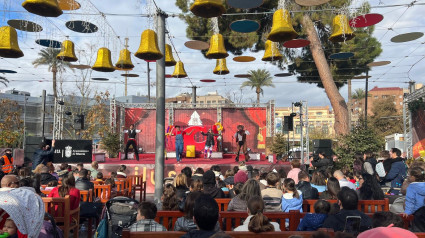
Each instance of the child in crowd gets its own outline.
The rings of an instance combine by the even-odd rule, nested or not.
[[[203,188],[203,184],[201,180],[192,180],[192,183],[190,185],[190,192],[202,192]]]
[[[68,164],[66,163],[62,163],[59,168],[59,171],[57,173],[58,176],[62,178],[66,176],[68,176],[69,171],[68,170]]]
[[[295,182],[295,184],[298,184],[298,175],[301,170],[300,167],[301,167],[301,163],[299,159],[293,159],[291,162],[291,170],[288,172],[287,177],[288,178],[292,178]]]
[[[295,182],[292,178],[288,178],[284,180],[283,189],[284,194],[283,194],[281,203],[281,207],[282,211],[287,212],[291,210],[298,210],[302,213],[302,206],[303,200],[301,191],[297,190],[296,187]]]
[[[97,172],[96,179],[95,181],[102,182],[103,182],[103,173],[101,172]]]
[[[117,174],[116,178],[127,178],[127,176],[125,172],[126,170],[126,166],[124,165],[120,165],[116,174]]]
[[[111,172],[110,177],[110,178],[114,180],[114,181],[117,180],[117,172]]]
[[[234,185],[234,175],[235,175],[233,171],[234,170],[228,169],[226,172],[224,177],[225,177],[224,181],[226,184],[227,185]]]
[[[111,196],[109,197],[114,198],[117,194],[117,189],[115,184],[115,180],[112,178],[107,179],[105,181],[105,185],[111,185]],[[104,199],[103,197],[102,199]]]
[[[329,202],[321,199],[317,201],[314,205],[314,207],[315,213],[310,213],[306,214],[304,218],[301,221],[297,229],[297,231],[315,231],[320,228],[321,228],[330,211],[331,207]]]
[[[78,163],[77,166],[78,171],[82,171],[80,170],[84,169],[84,167],[83,163]]]
[[[267,176],[266,181],[267,179],[267,188],[261,191],[261,195],[264,201],[265,205],[265,210],[268,211],[281,211],[281,205],[282,195],[283,195],[282,191],[276,188],[277,183],[279,182],[280,178],[278,174],[274,172],[270,172]]]
[[[178,205],[179,201],[177,198],[176,192],[176,188],[171,184],[167,184],[164,188],[163,194],[161,198],[162,202],[162,210],[171,211],[177,211],[178,209]]]
[[[9,234],[8,238],[17,238],[18,236],[17,231],[17,227],[12,219],[8,218],[5,223],[3,227],[2,234],[7,232]]]
[[[157,212],[157,208],[154,203],[148,202],[143,202],[138,206],[137,221],[137,222],[131,225],[130,230],[132,232],[142,231],[147,232],[164,231],[168,231],[165,227],[158,223],[154,220],[156,216]]]
[[[58,182],[57,180],[53,180],[53,181],[48,182],[47,187],[43,190],[49,191],[54,190],[52,189],[58,186]]]
[[[226,187],[226,183],[224,181],[220,180],[219,182],[218,180],[218,186],[221,190],[222,189],[223,192],[229,192],[229,189]]]

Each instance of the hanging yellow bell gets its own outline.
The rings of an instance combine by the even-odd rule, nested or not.
[[[56,58],[67,62],[74,62],[78,60],[78,59],[75,54],[74,45],[74,44],[72,41],[66,40],[62,43],[62,48],[60,53],[56,56]]]
[[[216,66],[214,70],[213,71],[214,74],[223,75],[229,74],[229,69],[227,67],[226,63],[226,59],[224,58],[222,59],[217,59],[216,62]]]
[[[157,35],[155,31],[149,29],[144,31],[143,32],[141,36],[141,42],[139,48],[135,54],[135,56],[141,59],[146,60],[157,60],[162,59],[163,55],[160,51],[158,46]]]
[[[128,49],[124,49],[120,51],[118,62],[114,65],[121,70],[130,70],[134,68],[135,67],[132,62],[131,59],[131,54],[129,50]]]
[[[172,48],[169,44],[166,44],[165,47],[165,66],[172,66],[176,65],[176,62],[173,57]]]
[[[173,71],[172,77],[177,78],[182,78],[187,77],[187,74],[184,68],[184,66],[182,62],[180,61],[178,61],[175,66],[174,73]]]
[[[0,55],[1,57],[10,58],[18,58],[24,56],[23,52],[20,49],[18,44],[17,35],[15,28],[8,26],[2,26],[4,27],[0,27]]]
[[[191,5],[190,10],[193,14],[200,17],[209,18],[221,16],[222,14],[226,12],[226,10],[222,2],[222,0],[195,0],[195,2]]]
[[[334,17],[332,27],[333,31],[330,37],[329,38],[330,41],[335,42],[342,42],[350,40],[355,36],[349,24],[349,22],[347,16],[343,15],[338,15]]]
[[[293,28],[289,11],[282,9],[278,9],[280,10],[275,11],[273,15],[273,19],[272,28],[270,33],[268,36],[268,40],[270,40],[274,42],[283,42],[288,41],[294,39],[298,37],[298,33]]]
[[[63,12],[60,8],[57,0],[27,0],[21,4],[28,12],[38,15],[46,17],[56,17],[61,16]]]
[[[93,70],[103,72],[111,72],[115,71],[115,69],[113,65],[112,66],[111,55],[111,51],[107,48],[103,47],[98,50],[97,57],[96,61],[92,68]]]
[[[206,57],[212,59],[220,59],[225,58],[229,55],[226,50],[224,44],[223,36],[220,34],[215,34],[211,37],[210,42],[210,46],[208,52],[206,53]]]
[[[280,53],[276,42],[273,42],[269,40],[267,40],[265,44],[265,51],[262,61],[277,61],[282,59],[283,57],[281,53]]]

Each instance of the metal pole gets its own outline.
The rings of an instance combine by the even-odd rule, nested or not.
[[[367,124],[368,108],[368,83],[369,73],[369,69],[367,69],[366,72],[365,94],[365,120],[364,125],[365,123],[365,128],[367,128]]]
[[[413,93],[415,90],[415,81],[411,80],[409,82],[409,93]]]
[[[150,64],[151,63],[147,62],[147,72],[148,88],[148,101],[150,104],[151,100],[150,87]]]
[[[193,86],[192,89],[192,105],[194,105],[195,106],[197,102],[196,101],[196,91],[197,87],[195,86]]]
[[[41,119],[41,130],[42,128],[41,136],[43,141],[44,141],[45,125],[45,114],[46,98],[46,90],[43,90],[42,93],[42,105],[41,114],[42,112]]]
[[[156,128],[155,161],[155,195],[154,199],[155,203],[160,203],[163,190],[164,168],[164,158],[165,136],[165,57],[157,61],[156,68]],[[165,52],[165,19],[167,16],[165,13],[158,9],[157,16],[157,26],[158,42],[159,48],[161,52]]]
[[[309,142],[310,144],[309,137],[309,127],[308,110],[308,103],[306,100],[305,104],[305,108],[306,108],[305,112],[306,124],[306,136],[305,134],[306,138],[306,157],[309,158]],[[304,158],[303,159],[304,161]]]
[[[127,76],[125,76],[125,95],[123,96],[127,96]],[[128,72],[127,70],[126,75]]]
[[[23,139],[23,148],[25,151],[26,137],[26,111],[27,97],[25,94],[24,99],[24,124]]]
[[[301,157],[301,161],[303,161],[304,149],[304,145],[303,128],[304,128],[303,121],[303,105],[301,101],[300,104],[301,102],[300,109],[300,126],[301,130],[300,135],[300,143],[301,151],[300,155]],[[303,165],[303,162],[302,163]]]

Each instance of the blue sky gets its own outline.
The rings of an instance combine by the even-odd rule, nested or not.
[[[24,19],[36,22],[44,28],[43,32],[35,33],[19,32],[19,44],[25,55],[18,59],[0,59],[0,69],[8,69],[17,70],[17,74],[2,75],[11,80],[7,88],[0,84],[0,90],[14,89],[28,91],[37,97],[44,88],[51,94],[51,74],[44,65],[35,69],[31,64],[42,47],[34,43],[36,39],[54,39],[62,42],[68,36],[76,45],[77,56],[80,56],[80,64],[93,64],[97,49],[106,46],[112,51],[112,60],[114,64],[118,59],[119,50],[123,48],[124,37],[129,37],[129,50],[134,53],[138,49],[141,32],[154,24],[146,18],[133,15],[146,13],[146,0],[136,0],[115,1],[109,0],[81,0],[82,8],[77,11],[70,11],[57,18],[46,18],[27,13],[21,6],[22,1],[4,0],[2,16],[0,20],[3,27],[9,19]],[[415,5],[409,8],[404,6],[374,9],[370,12],[384,14],[384,20],[376,26],[374,35],[382,44],[383,52],[376,60],[388,60],[392,62],[390,65],[374,68],[370,72],[371,77],[370,89],[375,86],[386,87],[407,87],[408,80],[414,80],[419,83],[424,83],[422,79],[425,53],[425,37],[415,41],[397,44],[389,41],[394,35],[416,31],[423,32],[425,28],[423,11],[425,10],[425,5]],[[256,61],[248,63],[233,62],[231,54],[227,59],[227,65],[231,73],[225,77],[213,75],[215,60],[205,59],[200,52],[185,47],[184,42],[188,40],[185,33],[186,25],[176,17],[169,17],[166,22],[174,44],[189,76],[183,79],[166,79],[166,96],[171,97],[184,92],[191,92],[191,84],[199,86],[198,95],[203,95],[209,92],[218,91],[221,95],[240,94],[239,86],[245,80],[231,77],[236,74],[242,74],[253,69],[264,68],[274,74],[283,72],[272,64],[260,61],[264,52],[253,53],[248,51],[243,54],[257,57]],[[323,89],[318,88],[314,85],[297,83],[295,77],[274,78],[276,88],[265,88],[262,102],[274,99],[278,106],[288,106],[294,101],[307,100],[309,105],[320,106],[329,105],[329,101]],[[124,95],[124,78],[120,76],[123,72],[104,73],[92,71],[91,77],[105,77],[110,79],[107,83],[89,82],[92,92],[109,90],[113,95],[120,96]],[[128,78],[128,95],[147,95],[146,62],[135,57],[131,57],[136,68],[131,73],[139,74],[140,78]],[[64,26],[68,20],[84,20],[95,24],[101,29],[98,33],[86,34],[72,32]],[[81,79],[81,73],[87,73],[90,77],[90,72],[68,71],[62,75],[63,83],[61,87],[65,94],[78,91],[77,81]],[[156,0],[158,6],[169,14],[181,12],[171,0]],[[406,4],[406,0],[369,0],[370,5],[375,6]],[[243,99],[248,103],[255,99],[255,93],[248,88],[243,90]],[[364,80],[355,80],[353,84],[353,90],[364,86]],[[155,83],[155,64],[151,62],[151,79]],[[200,79],[217,79],[216,83],[200,83]],[[342,95],[347,98],[347,86],[341,88]],[[166,73],[171,74],[174,67],[167,67]],[[106,13],[105,19],[99,15],[99,11]],[[364,1],[356,0],[354,4],[359,5]],[[155,88],[152,84],[151,93],[155,95]],[[177,53],[173,55],[177,60]],[[82,57],[85,53],[89,57]]]

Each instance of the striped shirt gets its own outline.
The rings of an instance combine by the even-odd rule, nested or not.
[[[281,211],[281,202],[283,194],[282,191],[276,188],[272,187],[269,187],[261,191],[261,194],[264,201],[265,207],[265,211],[269,212],[276,211]]]
[[[130,232],[134,232],[141,231],[148,232],[163,231],[167,231],[167,229],[163,226],[152,219],[144,219],[137,221],[137,222],[130,226]]]

